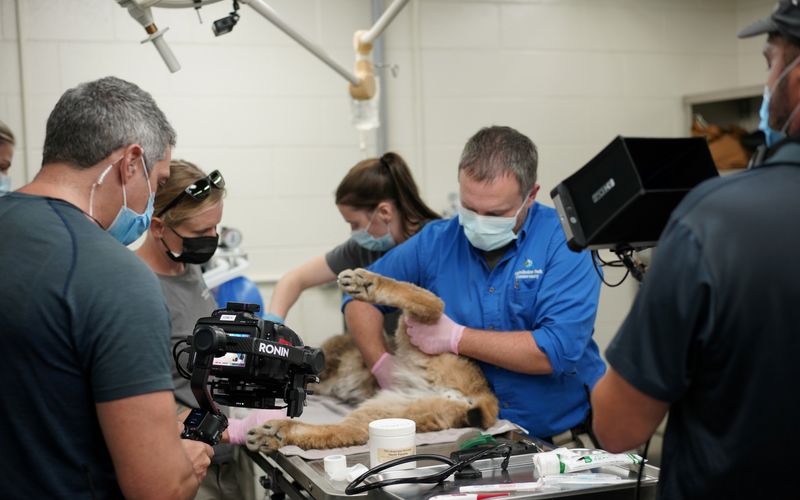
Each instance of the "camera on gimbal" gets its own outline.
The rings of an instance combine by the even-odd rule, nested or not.
[[[307,384],[318,381],[318,375],[324,367],[324,357],[320,349],[304,346],[297,334],[285,325],[264,320],[256,315],[260,308],[258,304],[246,304],[229,302],[225,308],[213,311],[212,316],[198,319],[192,334],[175,346],[173,353],[178,371],[183,377],[191,380],[191,388],[200,408],[193,410],[185,421],[183,437],[216,444],[227,427],[227,419],[214,402],[227,406],[272,409],[286,407],[288,417],[301,416],[307,393]],[[185,366],[181,364],[181,353],[189,356],[184,360]],[[275,402],[279,399],[285,402],[285,407]],[[188,347],[178,348],[185,343]]]

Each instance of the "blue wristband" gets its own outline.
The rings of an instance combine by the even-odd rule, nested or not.
[[[279,316],[271,313],[266,313],[263,315],[263,319],[266,320],[271,321],[275,323],[284,324],[285,320]]]

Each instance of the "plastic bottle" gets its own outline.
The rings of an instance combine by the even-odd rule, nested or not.
[[[372,421],[369,425],[370,466],[374,467],[387,461],[416,454],[415,435],[416,426],[413,420],[398,418],[392,418]],[[394,467],[394,469],[409,469],[416,468],[416,461]]]

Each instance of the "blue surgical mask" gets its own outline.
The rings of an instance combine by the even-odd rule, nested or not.
[[[9,175],[0,173],[0,196],[3,196],[11,191],[11,179]]]
[[[517,238],[514,228],[517,222],[517,218],[529,196],[526,195],[522,204],[513,216],[509,217],[489,216],[483,216],[458,204],[459,223],[463,226],[465,235],[471,244],[480,250],[489,251],[501,248]]]
[[[124,245],[129,245],[138,239],[147,229],[150,225],[154,209],[154,199],[155,195],[150,186],[149,177],[144,159],[142,156],[142,164],[149,194],[148,201],[144,213],[139,214],[127,206],[127,198],[125,184],[123,184],[123,204],[114,220],[107,229],[108,233]],[[92,216],[92,205],[94,190],[98,184],[100,185],[107,174],[113,166],[113,164],[106,168],[92,187],[90,198],[90,216]]]
[[[783,134],[779,131],[772,129],[769,125],[769,105],[771,94],[769,87],[765,85],[761,107],[759,113],[760,121],[758,127],[764,134],[767,147],[771,146],[783,138]]]
[[[387,251],[396,245],[396,243],[392,236],[387,223],[387,233],[380,237],[376,238],[369,234],[368,230],[377,213],[377,209],[373,214],[368,224],[367,228],[353,231],[350,236],[358,245],[367,250],[372,251],[384,252]]]
[[[760,121],[758,127],[765,135],[765,142],[768,148],[784,138],[787,129],[797,109],[797,106],[780,131],[771,128],[769,124],[769,106],[772,94],[786,75],[800,62],[800,57],[796,57],[792,62],[783,69],[771,88],[765,84],[761,107],[759,111]]]

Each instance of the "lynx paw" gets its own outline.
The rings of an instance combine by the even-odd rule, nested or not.
[[[359,268],[354,270],[348,269],[341,272],[338,276],[338,286],[344,292],[359,300],[370,302],[374,300],[374,295],[376,288],[376,275],[363,269]]]
[[[253,451],[269,452],[277,449],[287,444],[285,441],[289,430],[293,423],[291,420],[269,420],[261,425],[250,430],[247,437],[246,444],[247,448]]]

